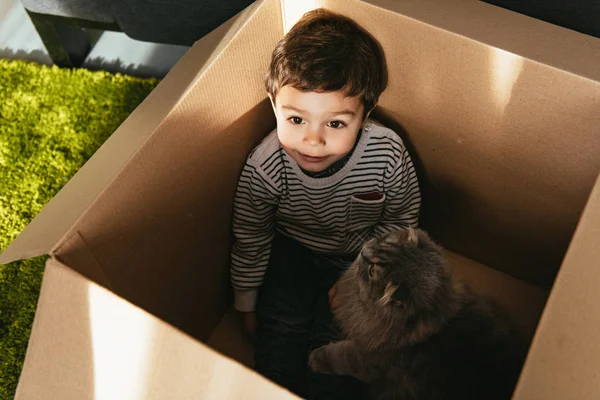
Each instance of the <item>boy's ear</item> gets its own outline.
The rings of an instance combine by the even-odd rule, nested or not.
[[[275,100],[274,99],[271,94],[268,94],[269,99],[271,103],[274,113],[276,114]]]
[[[374,109],[376,106],[376,105],[368,111],[365,115],[365,116],[363,120],[363,125],[369,117],[371,113]]]

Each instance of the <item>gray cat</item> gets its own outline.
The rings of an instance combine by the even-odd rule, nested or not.
[[[423,230],[396,231],[366,243],[357,259],[337,283],[334,314],[341,326],[347,339],[318,348],[310,354],[309,365],[317,373],[351,375],[369,384],[372,399],[424,400],[440,400],[444,399],[503,400],[510,398],[520,372],[524,356],[524,347],[506,321],[487,303],[473,294],[453,276],[445,264],[441,250]]]

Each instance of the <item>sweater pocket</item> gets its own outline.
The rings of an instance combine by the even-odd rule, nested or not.
[[[355,194],[351,196],[349,217],[348,218],[348,229],[351,231],[361,230],[369,228],[373,226],[379,222],[384,207],[386,196],[385,194],[377,193],[369,193],[367,194]]]

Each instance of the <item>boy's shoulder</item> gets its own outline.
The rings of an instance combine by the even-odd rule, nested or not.
[[[367,146],[378,144],[379,145],[388,145],[386,146],[390,151],[403,153],[405,149],[403,141],[399,134],[390,128],[386,127],[380,122],[370,118],[365,124],[364,130],[366,134]]]
[[[263,163],[271,159],[273,155],[279,152],[281,148],[278,138],[276,128],[272,132],[262,139],[260,143],[252,150],[248,156],[247,160],[252,162],[258,165],[262,165]]]

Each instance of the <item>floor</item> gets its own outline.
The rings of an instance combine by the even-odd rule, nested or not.
[[[108,70],[112,72],[131,73],[137,75],[163,77],[182,56],[187,51],[188,47],[143,42],[131,39],[122,33],[112,32],[104,32],[84,62],[82,66],[86,68]],[[0,58],[27,60],[49,65],[52,63],[34,27],[19,0],[0,0]]]

